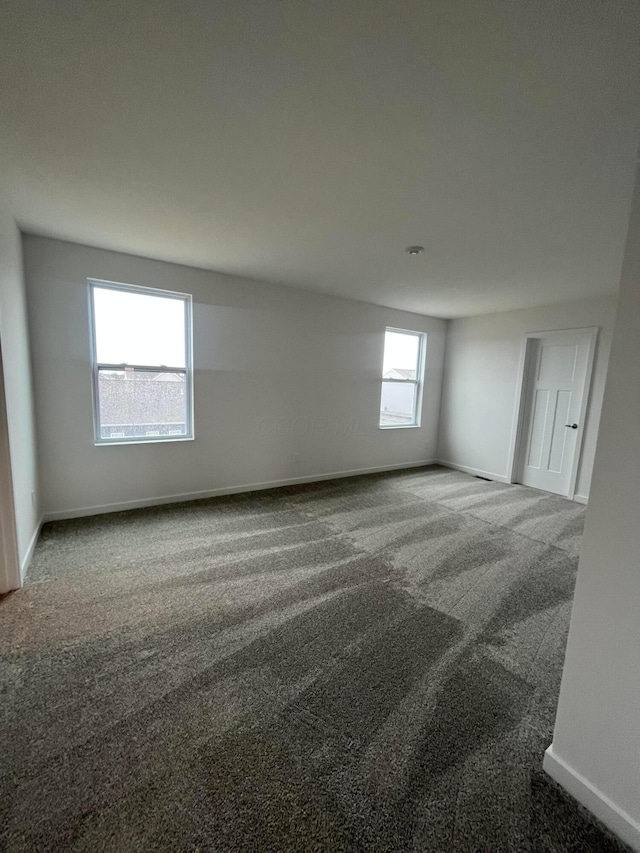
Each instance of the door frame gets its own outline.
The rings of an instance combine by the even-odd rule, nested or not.
[[[9,437],[6,404],[2,352],[0,346],[0,595],[19,588],[22,584],[17,538]]]
[[[531,332],[522,335],[513,421],[509,447],[507,470],[507,482],[512,484],[516,482],[524,434],[524,419],[526,403],[527,379],[535,340],[548,340],[559,339],[571,332],[581,333],[589,337],[589,343],[584,391],[579,418],[579,428],[577,432],[575,449],[567,498],[573,500],[575,496],[575,491],[585,429],[585,419],[590,396],[597,340],[599,327],[579,327]]]

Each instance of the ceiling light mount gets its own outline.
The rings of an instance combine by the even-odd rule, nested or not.
[[[425,248],[421,246],[410,246],[405,249],[406,253],[412,256],[417,256],[423,254]]]

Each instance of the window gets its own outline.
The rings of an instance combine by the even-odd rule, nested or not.
[[[148,288],[98,281],[89,281],[93,358],[94,427],[96,444],[184,440],[193,438],[192,409],[191,320],[191,296]]]
[[[415,427],[420,425],[420,414],[424,359],[426,347],[426,335],[416,332],[387,328],[385,332],[385,337],[379,427],[384,428]]]

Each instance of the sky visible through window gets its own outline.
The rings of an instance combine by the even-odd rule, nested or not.
[[[133,364],[149,366],[186,367],[185,336],[185,303],[183,299],[170,298],[94,286],[94,295],[97,362],[111,364]]]
[[[404,369],[414,371],[414,378],[417,367],[420,338],[416,335],[411,335],[398,332],[386,331],[385,338],[383,369],[383,376],[393,369]]]
[[[380,406],[380,426],[388,427],[416,425],[417,421],[418,388],[416,381],[406,381],[418,379],[421,336],[398,331],[386,330],[383,364],[383,377]]]

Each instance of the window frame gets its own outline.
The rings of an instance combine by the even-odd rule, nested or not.
[[[409,429],[421,428],[424,377],[427,342],[427,333],[393,327],[385,327],[383,339],[383,359],[382,374],[384,370],[384,351],[386,343],[386,336],[388,332],[413,336],[418,338],[419,344],[416,369],[416,379],[387,379],[382,376],[380,384],[380,400],[378,418],[378,428],[382,430]],[[381,407],[384,384],[412,385],[415,387],[414,400],[414,418],[412,423],[402,424],[381,424],[380,419],[382,414]]]
[[[142,444],[190,441],[194,440],[193,377],[192,295],[164,289],[98,279],[87,278],[88,289],[90,336],[90,352],[92,372],[92,390],[94,441],[95,446]],[[185,340],[185,368],[163,366],[130,364],[126,363],[114,364],[99,362],[97,358],[96,321],[95,313],[94,290],[98,288],[181,300],[184,304]],[[101,431],[99,401],[99,375],[101,370],[123,370],[127,368],[154,373],[175,373],[184,374],[185,381],[187,433],[183,435],[115,437],[111,438],[102,438]]]

